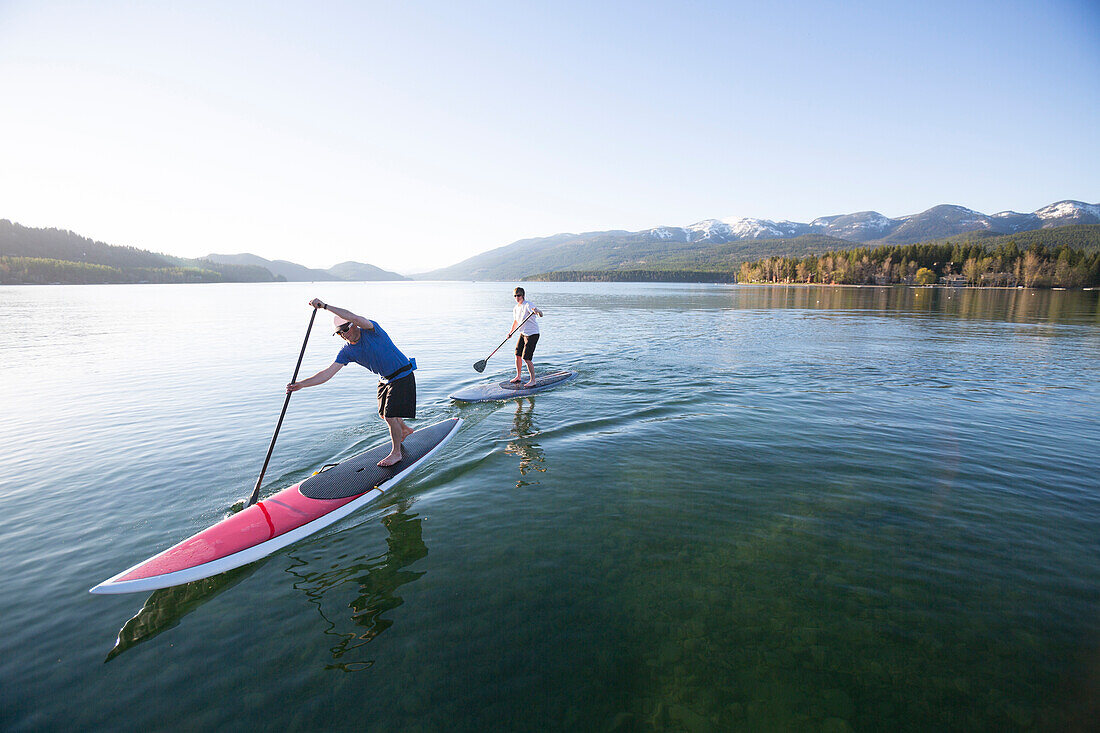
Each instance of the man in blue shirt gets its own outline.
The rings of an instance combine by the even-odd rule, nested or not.
[[[390,454],[378,462],[378,466],[392,466],[402,460],[401,442],[415,431],[404,422],[404,418],[415,419],[415,360],[407,358],[394,344],[378,324],[344,309],[327,304],[315,298],[309,303],[312,307],[328,310],[334,314],[335,332],[347,342],[329,367],[308,378],[287,385],[287,392],[293,392],[305,387],[315,386],[326,382],[348,363],[354,361],[382,377],[378,386],[378,404],[379,414],[387,424],[393,445]]]

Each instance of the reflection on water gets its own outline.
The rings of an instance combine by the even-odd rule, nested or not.
[[[1008,322],[1100,323],[1100,291],[1060,291],[1029,289],[959,288],[892,286],[748,285],[724,286],[674,286],[616,287],[606,283],[598,293],[589,288],[560,286],[562,292],[555,293],[554,306],[559,309],[581,309],[602,315],[614,309],[623,314],[635,310],[640,314],[668,311],[684,312],[709,309],[764,310],[887,311],[892,315],[933,314],[968,320],[979,319]]]
[[[894,315],[917,313],[973,319],[1026,322],[1042,321],[1063,322],[1100,322],[1100,299],[1093,293],[1024,289],[929,288],[895,286],[873,287],[793,286],[740,286],[730,291],[733,308],[846,310],[850,309],[890,311]]]
[[[388,532],[386,553],[371,557],[362,557],[327,570],[311,571],[307,561],[291,554],[295,563],[286,571],[298,578],[293,587],[303,591],[316,608],[326,626],[324,633],[336,638],[330,650],[334,661],[325,668],[354,672],[373,666],[373,660],[355,656],[358,650],[394,624],[393,619],[383,617],[386,613],[402,605],[404,601],[396,592],[400,587],[421,577],[425,572],[404,569],[428,555],[428,549],[422,539],[422,520],[418,515],[409,513],[410,503],[401,503],[397,512],[381,519]]]
[[[183,617],[196,610],[208,601],[247,578],[268,560],[264,559],[218,575],[181,585],[154,591],[137,614],[127,621],[120,630],[115,645],[104,658],[105,663],[133,647],[179,625]]]
[[[404,601],[394,593],[399,587],[420,577],[424,573],[403,570],[407,566],[426,556],[428,551],[422,540],[421,519],[416,515],[408,513],[409,503],[404,503],[397,512],[382,519],[381,523],[389,532],[386,552],[326,571],[315,573],[308,572],[308,562],[293,554],[289,555],[293,563],[286,571],[298,578],[293,587],[304,591],[329,627],[324,631],[341,639],[330,650],[336,663],[328,667],[352,671],[369,667],[373,662],[344,662],[341,657],[368,642],[391,626],[394,621],[382,617],[384,613],[400,606]],[[208,578],[152,592],[138,613],[128,620],[120,630],[115,644],[103,661],[108,662],[129,649],[179,625],[183,618],[223,592],[237,585],[270,560],[266,559]],[[326,613],[321,601],[327,596],[333,598],[346,583],[355,586],[357,595],[348,604],[351,622],[365,630],[345,633],[338,632],[339,616],[334,622]]]
[[[520,488],[537,483],[539,481],[530,481],[525,478],[530,471],[545,472],[544,459],[544,450],[531,438],[538,433],[538,429],[534,422],[534,411],[535,399],[531,397],[517,399],[512,429],[510,433],[513,439],[509,441],[505,448],[506,453],[520,456],[520,474],[522,478],[517,481],[516,488]]]

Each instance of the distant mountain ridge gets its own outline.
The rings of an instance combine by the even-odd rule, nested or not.
[[[774,256],[802,256],[866,246],[917,244],[961,236],[969,239],[1065,228],[1065,233],[1050,233],[1055,237],[1094,242],[1100,221],[1100,205],[1065,199],[1030,213],[1003,211],[990,216],[958,205],[940,205],[914,215],[890,218],[872,210],[819,217],[808,223],[747,218],[709,219],[684,227],[658,227],[636,232],[613,230],[525,239],[480,254],[451,266],[419,275],[418,279],[516,280],[558,272],[631,271],[652,279],[657,272],[724,272],[743,263]],[[65,230],[28,228],[0,218],[0,283],[96,282],[257,282],[277,280],[300,281],[391,281],[412,279],[368,264],[348,260],[323,271],[283,260],[272,261],[252,254],[213,254],[195,260],[102,243]]]
[[[242,265],[262,267],[266,269],[276,276],[280,276],[289,281],[333,281],[339,279],[326,271],[309,268],[292,262],[281,260],[272,261],[250,253],[226,254],[207,254],[204,259],[221,264]]]
[[[478,255],[451,266],[419,275],[425,279],[462,279],[507,280],[562,270],[581,271],[608,269],[648,269],[655,259],[665,261],[679,257],[706,255],[718,245],[741,244],[745,262],[772,255],[798,253],[784,245],[784,240],[797,240],[798,250],[815,241],[829,250],[881,244],[912,244],[970,233],[1009,234],[1031,230],[1082,224],[1100,224],[1100,205],[1065,199],[1028,214],[1009,211],[988,215],[957,205],[939,205],[917,214],[892,219],[874,211],[819,217],[808,223],[750,218],[707,219],[684,227],[665,226],[634,232],[615,230],[577,234],[561,233],[549,237],[526,239]],[[725,253],[731,257],[739,256],[735,248]]]
[[[885,240],[895,243],[910,244],[936,237],[951,236],[969,231],[984,230],[999,234],[1007,234],[1034,229],[1079,224],[1100,224],[1100,204],[1088,204],[1080,201],[1066,200],[1049,205],[1029,214],[1007,211],[989,215],[956,205],[938,205],[920,213],[892,219],[874,211],[820,217],[808,223],[749,218],[709,219],[684,227],[659,227],[645,231],[660,240],[728,242],[749,239],[771,239],[797,237],[807,234],[819,234],[857,242]]]
[[[214,263],[208,260],[181,258],[126,246],[109,245],[66,230],[26,227],[0,218],[0,282],[7,284],[46,283],[236,282],[264,282],[279,279],[267,269],[247,264]]]
[[[352,261],[346,261],[330,267],[327,271],[341,280],[358,282],[367,281],[391,281],[396,280],[411,281],[411,278],[393,272],[387,271],[370,264]]]
[[[411,279],[366,263],[346,261],[325,270],[317,270],[283,260],[270,261],[252,254],[222,255],[213,254],[203,258],[192,259],[157,253],[129,246],[111,245],[85,237],[68,230],[26,227],[0,218],[0,283],[10,284],[31,283],[248,282],[283,281],[387,281]]]
[[[281,260],[272,261],[249,253],[242,253],[233,255],[213,254],[207,255],[204,259],[221,264],[248,265],[264,267],[275,275],[284,277],[287,281],[301,282],[306,281],[382,281],[411,280],[409,278],[394,272],[387,271],[369,264],[351,261],[343,262],[325,270],[310,268],[289,261]]]

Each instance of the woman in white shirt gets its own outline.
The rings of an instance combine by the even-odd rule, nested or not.
[[[533,315],[541,318],[544,314],[531,303],[525,299],[525,290],[521,287],[515,287],[514,294],[516,304],[513,310],[514,319],[509,333],[519,332],[519,336],[515,351],[516,377],[509,381],[517,384],[521,381],[522,364],[526,363],[530,379],[524,386],[529,387],[535,386],[535,378],[532,362],[533,353],[539,337],[539,327]]]

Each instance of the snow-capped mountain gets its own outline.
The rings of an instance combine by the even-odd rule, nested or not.
[[[902,218],[897,226],[880,238],[886,243],[901,244],[913,243],[975,231],[993,231],[992,222],[988,216],[965,207],[954,205],[939,205],[918,214]]]
[[[1100,223],[1100,204],[1089,204],[1078,201],[1066,200],[1051,204],[1038,210],[1033,214],[1043,222],[1042,227],[1060,226],[1076,224],[1095,224]]]
[[[764,239],[792,237],[809,232],[809,225],[789,221],[775,222],[770,220],[751,218],[729,218],[720,220],[716,219],[709,219],[684,227],[688,234],[688,241],[717,242],[737,241],[747,239]]]
[[[747,251],[755,241],[809,238],[814,242],[800,241],[795,247],[816,249],[859,244],[911,244],[976,232],[1007,234],[1074,224],[1100,224],[1100,205],[1065,199],[1029,213],[1005,211],[990,215],[957,205],[939,205],[917,214],[891,218],[873,210],[819,217],[808,223],[739,217],[707,219],[684,226],[661,226],[634,232],[620,230],[566,234],[522,240],[481,254],[450,267],[424,274],[423,277],[493,279],[508,279],[534,273],[568,269],[597,269],[622,266],[645,268],[655,258],[676,253],[684,256],[707,247],[730,244]]]
[[[855,242],[883,241],[893,243],[911,243],[976,231],[1010,233],[1054,226],[1100,223],[1100,205],[1067,200],[1052,204],[1030,214],[1007,211],[989,215],[959,205],[939,205],[918,214],[891,218],[874,211],[820,217],[808,223],[750,218],[707,219],[684,227],[662,227],[638,233],[672,241],[723,243],[748,240],[797,237],[806,234],[821,234]]]
[[[1008,234],[1040,228],[1043,226],[1043,221],[1035,213],[1027,214],[1009,211],[1005,211],[994,214],[990,217],[994,231]]]
[[[842,239],[861,242],[876,240],[881,238],[898,226],[900,219],[891,219],[875,211],[866,211],[845,215],[820,217],[811,222],[809,226],[812,231],[819,232]]]

